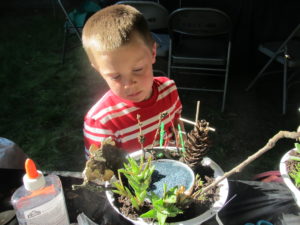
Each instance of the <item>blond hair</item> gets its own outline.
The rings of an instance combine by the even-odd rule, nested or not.
[[[105,8],[97,12],[90,17],[84,26],[82,36],[83,46],[89,58],[93,63],[93,53],[97,52],[98,53],[110,51],[118,48],[130,42],[133,38],[133,34],[138,34],[140,38],[144,41],[147,46],[152,47],[154,41],[148,27],[147,22],[142,14],[136,9],[128,5],[113,5]]]

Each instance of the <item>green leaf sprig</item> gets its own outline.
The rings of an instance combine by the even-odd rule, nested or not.
[[[300,154],[300,144],[299,143],[295,143],[296,152]],[[295,156],[291,156],[290,159],[297,161],[299,161],[300,163],[300,157]]]
[[[164,184],[164,189],[163,197],[161,198],[154,193],[152,191],[150,198],[153,208],[139,217],[144,218],[152,218],[157,220],[159,225],[164,225],[168,217],[174,217],[178,215],[183,213],[183,211],[176,206],[177,200],[177,194],[178,186],[174,187],[167,191],[167,186],[168,185]]]

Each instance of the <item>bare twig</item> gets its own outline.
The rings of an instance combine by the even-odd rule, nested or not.
[[[137,114],[137,118],[136,116],[138,122],[139,132],[138,140],[141,146],[142,152],[143,150],[144,158],[145,156],[145,152],[144,147],[145,137],[142,132],[142,124],[140,120],[140,116],[141,115]]]
[[[168,112],[165,111],[165,112],[160,113],[159,119],[158,126],[156,130],[156,131],[153,141],[151,149],[152,148],[153,150],[155,143],[156,139],[159,132],[162,120],[164,118],[167,116]]]
[[[180,120],[186,123],[196,126],[197,124],[195,122],[185,119],[181,117]],[[216,130],[216,129],[212,127],[208,127],[209,130],[215,132]]]
[[[251,162],[253,161],[269,150],[273,148],[277,142],[279,140],[283,138],[293,139],[297,140],[300,136],[300,132],[280,131],[270,139],[269,140],[265,146],[252,155],[250,156],[244,161],[229,171],[227,172],[221,177],[217,179],[212,183],[203,189],[201,193],[196,197],[198,197],[206,192],[215,186],[223,180],[235,173],[236,173],[240,172],[243,168]]]
[[[196,124],[199,118],[200,106],[200,101],[197,101],[196,112],[195,118],[195,122]]]

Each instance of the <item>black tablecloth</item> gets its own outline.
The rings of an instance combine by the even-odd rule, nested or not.
[[[255,223],[259,220],[263,219],[271,222],[275,225],[300,225],[300,210],[297,206],[289,190],[284,184],[278,183],[268,183],[253,181],[229,180],[229,194],[228,199],[235,196],[219,213],[219,217],[224,225],[240,225],[249,222]],[[77,215],[82,212],[98,224],[101,225],[131,224],[120,216],[112,209],[107,200],[104,193],[94,193],[87,190],[83,190],[73,191],[71,188],[72,184],[78,184],[82,183],[82,178],[73,177],[71,172],[68,176],[60,176],[64,189],[69,216],[71,222],[76,222]],[[25,171],[19,170],[0,169],[0,177],[1,181],[0,188],[0,212],[11,209],[10,198],[15,189],[22,184],[22,177]],[[202,224],[207,225],[213,225],[218,224],[214,216],[213,218]]]

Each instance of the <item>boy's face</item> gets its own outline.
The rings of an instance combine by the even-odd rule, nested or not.
[[[103,77],[114,94],[124,99],[134,102],[140,102],[149,99],[152,93],[153,75],[153,70],[151,65],[155,63],[156,51],[156,44],[153,44],[151,49],[146,45],[142,39],[140,39],[136,34],[131,42],[119,48],[112,51],[95,55],[95,65],[92,65]]]

